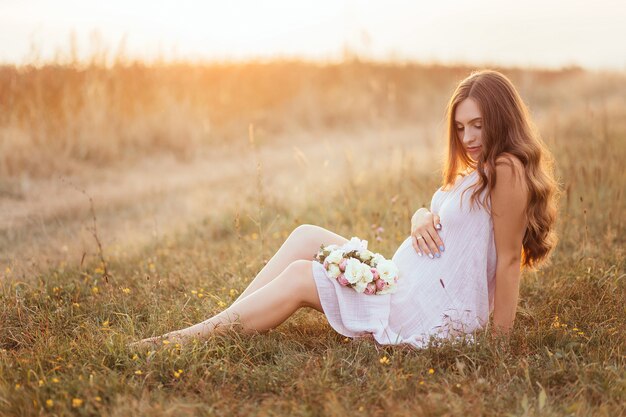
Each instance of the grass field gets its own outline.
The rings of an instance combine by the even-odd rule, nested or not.
[[[206,218],[153,240],[127,254],[93,246],[82,263],[79,256],[25,274],[19,258],[12,258],[0,272],[0,416],[63,415],[316,415],[626,416],[626,289],[624,265],[624,187],[626,183],[626,76],[569,72],[502,70],[514,80],[530,106],[538,127],[556,159],[558,177],[563,189],[558,226],[560,241],[549,265],[539,271],[524,273],[516,323],[510,339],[497,341],[479,333],[476,344],[444,344],[418,352],[406,346],[378,346],[369,340],[348,340],[335,332],[318,312],[304,309],[268,334],[251,336],[231,333],[182,349],[169,345],[136,354],[125,349],[126,342],[201,321],[230,305],[298,224],[314,223],[348,237],[358,236],[371,242],[370,247],[389,258],[409,232],[411,213],[428,203],[438,184],[437,172],[417,169],[414,158],[405,158],[393,175],[350,168],[343,187],[328,188],[295,209],[278,190],[263,188],[270,166],[261,166],[251,194],[237,194],[237,188],[228,191],[242,203],[239,210],[207,211]],[[3,179],[9,190],[24,175],[37,179],[107,162],[122,171],[145,155],[213,146],[221,138],[245,141],[249,122],[260,125],[260,147],[272,147],[275,135],[310,129],[322,135],[337,129],[383,129],[392,124],[437,124],[454,83],[469,73],[467,68],[398,67],[359,63],[327,68],[312,65],[283,63],[253,71],[248,67],[85,69],[76,76],[76,68],[0,69],[0,95],[5,112],[0,113]],[[209,93],[199,93],[214,73],[229,108]],[[83,94],[104,80],[120,87],[95,90],[96,102],[85,103]],[[38,94],[58,84],[66,91],[48,103]],[[422,152],[430,152],[436,168],[438,139],[432,137]],[[45,121],[44,113],[65,103],[66,109]],[[201,129],[206,120],[213,122],[211,134]],[[285,89],[268,88],[285,78]],[[151,106],[163,106],[152,114],[143,111]],[[171,103],[188,103],[189,112]],[[323,173],[323,167],[311,166],[312,172]],[[119,110],[121,103],[136,111]],[[385,229],[377,240],[378,225]],[[132,84],[142,93],[128,91]]]

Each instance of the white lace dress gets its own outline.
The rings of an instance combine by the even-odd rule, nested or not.
[[[331,327],[344,336],[353,337],[372,336],[379,344],[396,344],[407,343],[419,348],[428,344],[430,337],[448,337],[470,332],[485,325],[493,308],[495,281],[496,251],[491,217],[485,208],[476,204],[470,209],[469,199],[473,189],[468,189],[461,200],[461,193],[477,181],[477,170],[458,178],[453,188],[449,191],[437,190],[432,197],[430,211],[440,215],[442,227],[439,234],[446,248],[439,259],[418,255],[412,245],[410,235],[401,243],[392,258],[400,270],[397,292],[393,294],[379,295],[369,295],[358,293],[352,288],[342,286],[335,280],[328,277],[323,266],[317,262],[312,263],[313,272],[323,310]]]

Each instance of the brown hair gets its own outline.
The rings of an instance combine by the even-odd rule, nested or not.
[[[534,268],[547,261],[550,253],[558,241],[554,228],[557,215],[557,201],[561,192],[553,174],[554,160],[531,121],[528,109],[510,80],[502,74],[493,70],[482,70],[473,72],[458,84],[447,106],[448,136],[448,145],[443,174],[443,187],[453,186],[457,177],[469,169],[476,169],[479,179],[471,198],[472,204],[478,200],[478,196],[488,187],[489,192],[494,188],[496,181],[495,167],[497,157],[507,155],[516,157],[523,164],[528,192],[528,204],[525,211],[528,222],[522,244],[521,262],[523,267]],[[465,151],[462,143],[457,134],[454,118],[457,105],[468,97],[476,101],[482,116],[482,152],[477,161],[471,160]],[[487,207],[486,201],[490,193],[486,193],[482,206]]]

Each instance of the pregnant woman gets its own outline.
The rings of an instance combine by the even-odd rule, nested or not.
[[[443,169],[443,186],[433,194],[429,210],[421,207],[411,218],[411,233],[398,248],[392,258],[400,271],[396,293],[381,295],[366,295],[327,277],[324,267],[311,259],[321,245],[344,244],[348,239],[318,226],[304,225],[298,226],[236,301],[223,311],[204,321],[186,328],[135,342],[131,346],[158,344],[165,339],[180,343],[238,327],[246,333],[263,332],[280,324],[301,307],[313,308],[323,313],[334,330],[351,338],[372,337],[380,344],[409,344],[416,347],[424,347],[432,337],[445,338],[466,334],[486,326],[492,313],[492,329],[506,333],[513,324],[518,301],[521,268],[535,268],[547,260],[557,241],[553,228],[556,219],[558,188],[552,173],[552,158],[533,127],[526,107],[510,80],[497,71],[483,70],[471,74],[459,83],[449,102],[447,110],[448,131],[446,160]]]

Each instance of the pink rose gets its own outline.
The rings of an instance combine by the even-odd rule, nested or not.
[[[349,282],[346,277],[345,277],[343,273],[337,277],[337,281],[343,286],[348,286],[349,284]]]
[[[365,289],[364,293],[370,295],[375,294],[376,290],[376,284],[372,282],[371,282],[369,283],[368,283]]]
[[[339,264],[339,268],[341,272],[345,272],[345,269],[347,265],[347,261],[348,261],[345,257]]]
[[[382,290],[385,288],[386,284],[386,282],[382,279],[377,279],[375,282],[376,289],[378,290]]]
[[[376,268],[370,268],[371,271],[373,275],[373,280],[377,280],[379,278],[379,274]]]

